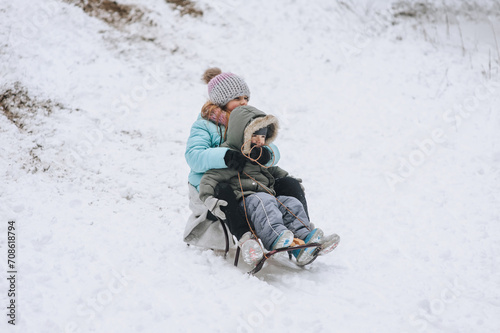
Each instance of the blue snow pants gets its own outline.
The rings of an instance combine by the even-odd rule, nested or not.
[[[279,196],[277,197],[298,219],[291,214],[287,209],[276,200],[276,197],[264,192],[259,192],[245,197],[245,201],[248,217],[254,225],[256,234],[261,240],[264,246],[267,250],[271,249],[273,243],[280,234],[287,229],[293,232],[295,238],[305,239],[310,231],[310,223],[303,206],[299,200],[294,197],[286,196]],[[239,205],[244,209],[242,200]]]

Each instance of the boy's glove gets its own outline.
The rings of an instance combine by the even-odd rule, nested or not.
[[[225,155],[224,158],[225,163],[228,168],[235,170],[239,172],[242,172],[246,162],[247,162],[247,159],[241,152],[232,150],[228,150]]]
[[[205,206],[216,216],[223,220],[227,219],[226,218],[225,214],[221,209],[221,207],[229,205],[226,201],[218,199],[212,196],[209,196],[204,202]]]
[[[254,147],[251,151],[250,153],[250,157],[257,162],[263,165],[267,164],[271,159],[271,154],[268,149],[263,147],[259,148],[258,147]],[[259,157],[260,154],[260,159]]]

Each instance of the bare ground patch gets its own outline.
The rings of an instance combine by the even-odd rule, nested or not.
[[[19,83],[14,83],[7,86],[0,86],[0,122],[4,123],[8,122],[16,126],[22,135],[16,137],[18,147],[15,155],[10,159],[20,164],[20,168],[32,173],[40,171],[46,172],[50,167],[50,162],[47,158],[43,159],[45,147],[43,143],[46,136],[52,135],[50,128],[53,128],[48,119],[55,110],[67,109],[62,104],[47,100],[34,97],[28,90]],[[9,144],[14,144],[14,142],[9,142]]]
[[[193,2],[189,0],[164,0],[168,3],[175,9],[180,11],[181,16],[188,15],[195,17],[203,16],[203,11],[197,8]]]
[[[62,0],[65,2],[76,6],[82,8],[84,12],[91,16],[99,19],[116,28],[120,28],[124,25],[141,21],[144,18],[145,12],[137,6],[121,4],[115,1],[103,0]]]
[[[60,109],[64,108],[61,104],[52,102],[51,100],[41,100],[31,97],[27,89],[18,83],[14,83],[13,86],[0,88],[0,113],[4,115],[8,120],[21,130],[27,130],[27,125],[30,121],[32,119],[39,115],[49,116],[55,107]]]
[[[476,19],[484,19],[490,17],[498,17],[500,14],[500,2],[492,2],[488,5],[482,5],[473,1],[468,1],[446,4],[446,2],[415,1],[401,0],[391,4],[393,16],[397,19],[416,19],[420,20],[425,19],[434,21],[439,20],[447,20],[449,16],[456,16],[465,17],[473,20]]]

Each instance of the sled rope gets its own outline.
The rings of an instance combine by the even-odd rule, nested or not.
[[[299,218],[285,205],[281,201],[265,186],[249,175],[245,172],[243,172],[245,175],[254,181],[267,192],[271,195],[274,196],[277,201],[293,216],[303,225],[310,231],[311,229]],[[263,165],[257,161],[262,155],[262,149],[257,159],[250,158],[250,153],[256,146],[252,147],[248,155],[244,153],[243,148],[245,146],[246,142],[240,148],[243,155],[263,168],[267,169],[274,165],[275,160],[275,156],[274,152],[271,147],[266,145],[272,152],[273,160],[272,165],[268,166]],[[243,189],[240,176],[240,173],[238,173],[238,176],[243,197],[243,202],[244,200]],[[246,217],[246,205],[244,205],[245,213]],[[247,142],[252,140],[250,138]],[[248,218],[247,219],[247,223],[249,223]],[[254,232],[254,236],[256,236],[255,234]]]
[[[260,242],[258,241],[259,239],[256,234],[252,227],[250,222],[248,218],[246,205],[244,193],[240,175],[239,171],[238,174],[238,178],[241,190],[242,195],[242,199],[244,207],[245,218],[249,228],[254,237],[261,248],[264,256],[267,260],[268,258],[268,257],[265,250],[262,246]]]
[[[284,204],[276,197],[275,196],[276,201],[277,201],[293,216],[300,222],[309,230],[311,229],[298,217]],[[271,195],[274,196],[274,194],[270,191],[265,186],[249,175],[245,172],[243,172],[245,175],[254,181],[261,187],[265,190]],[[240,184],[241,186],[241,182],[240,180]]]
[[[247,142],[252,141],[250,140],[252,139],[248,140],[242,145],[240,149],[242,154],[247,158],[253,162],[257,163],[260,166],[267,169],[274,165],[275,160],[275,156],[274,152],[270,146],[266,145],[266,147],[267,147],[271,150],[273,159],[271,164],[269,167],[262,164],[258,162],[258,160],[262,155],[262,149],[259,155],[256,159],[251,158],[250,155],[255,146],[251,148],[248,154],[248,155],[244,153],[243,148]]]

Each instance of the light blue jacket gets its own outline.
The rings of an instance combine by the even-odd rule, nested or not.
[[[221,136],[225,130],[224,126],[220,127],[213,123],[203,118],[199,115],[197,120],[193,124],[191,128],[190,135],[187,141],[185,156],[187,162],[191,170],[187,180],[198,190],[199,185],[202,177],[205,172],[211,169],[220,169],[227,168],[224,159],[225,154],[229,148],[218,147],[223,143]],[[269,144],[274,154],[274,165],[278,163],[280,156],[279,149],[273,144]],[[273,162],[272,158],[269,164]]]

